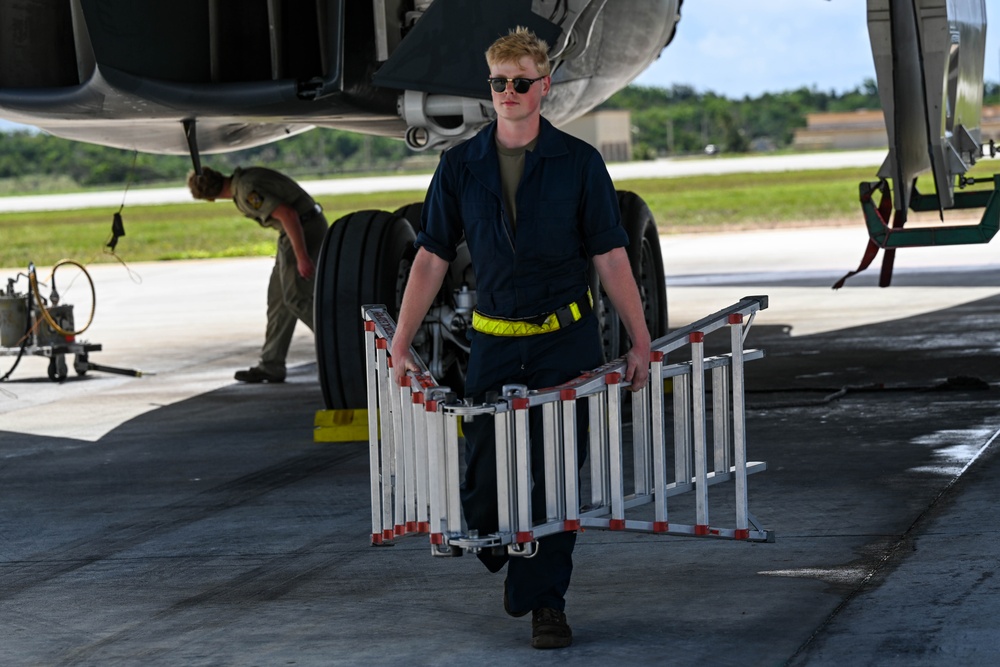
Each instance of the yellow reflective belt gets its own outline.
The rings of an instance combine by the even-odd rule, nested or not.
[[[555,331],[561,328],[556,311],[547,315],[541,323],[537,323],[538,318],[532,318],[533,321],[496,318],[481,314],[478,310],[473,312],[472,328],[479,332],[497,336],[530,336]],[[567,306],[572,316],[572,322],[577,322],[584,316],[580,306],[576,301]],[[593,302],[591,293],[588,289],[588,298],[591,308]]]

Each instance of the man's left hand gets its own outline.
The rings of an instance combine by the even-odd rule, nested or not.
[[[309,279],[313,277],[315,273],[315,264],[310,257],[307,256],[303,258],[297,258],[297,268],[299,275],[305,279]]]
[[[649,367],[650,349],[647,345],[644,350],[633,346],[626,355],[626,363],[625,380],[631,383],[629,387],[630,391],[638,391],[646,385],[649,379]]]

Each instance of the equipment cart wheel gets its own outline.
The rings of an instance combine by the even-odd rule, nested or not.
[[[48,368],[48,376],[50,380],[60,382],[66,379],[68,375],[68,371],[65,358],[65,354],[59,353],[50,357]]]
[[[79,353],[74,356],[74,369],[78,376],[84,376],[90,368],[89,363],[89,358],[87,353]]]

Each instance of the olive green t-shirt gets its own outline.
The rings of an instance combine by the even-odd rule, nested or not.
[[[506,148],[496,141],[501,179],[501,186],[504,203],[512,228],[516,228],[517,213],[516,208],[516,197],[517,189],[523,174],[526,151],[533,150],[537,143],[537,138],[522,147],[511,149]]]

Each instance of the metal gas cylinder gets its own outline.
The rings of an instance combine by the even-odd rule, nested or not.
[[[0,347],[13,347],[19,344],[27,329],[28,300],[25,295],[13,293],[7,294],[0,293]]]

